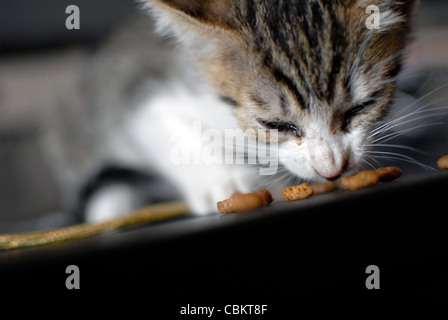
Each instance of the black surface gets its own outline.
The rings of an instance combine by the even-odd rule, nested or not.
[[[168,320],[170,315],[179,315],[180,307],[188,304],[221,307],[230,304],[267,304],[271,315],[294,313],[301,298],[329,297],[333,300],[348,296],[373,302],[378,298],[398,299],[411,297],[444,299],[448,298],[448,235],[446,231],[448,176],[445,172],[438,172],[428,177],[388,183],[354,192],[345,191],[319,196],[295,203],[283,203],[251,213],[197,218],[186,218],[68,243],[31,249],[0,252],[0,277],[3,289],[26,297],[36,291],[45,300],[50,296],[63,301],[76,298],[93,299],[100,296],[122,298],[131,303],[142,300],[148,305],[148,312],[162,312]],[[73,264],[80,268],[80,290],[66,290],[65,285],[65,267]],[[370,264],[380,267],[380,289],[371,291],[365,288],[366,269]]]
[[[170,319],[180,314],[180,307],[188,305],[223,307],[227,304],[268,304],[268,316],[277,319],[289,319],[300,314],[307,298],[320,302],[338,300],[351,309],[356,299],[363,299],[370,305],[360,318],[376,307],[378,299],[387,298],[394,301],[411,297],[448,299],[448,234],[446,230],[448,174],[441,172],[409,178],[410,170],[399,181],[354,192],[340,192],[313,198],[297,203],[285,203],[251,213],[183,219],[135,228],[78,241],[45,247],[0,252],[0,298],[3,310],[12,309],[15,317],[27,311],[35,315],[64,317],[91,303],[104,314],[121,309],[143,312],[143,319]],[[57,1],[16,1],[2,2],[0,13],[0,49],[13,54],[22,50],[55,47],[80,43],[94,43],[104,36],[136,6],[134,1]],[[421,155],[432,164],[437,157],[446,154],[446,130],[440,129],[410,145],[426,151],[438,151],[430,156]],[[81,29],[77,31],[65,29],[65,7],[69,4],[79,5],[81,12]],[[366,267],[373,264],[380,268],[380,290],[372,291],[365,289]],[[81,290],[66,290],[67,265],[78,265],[81,275]],[[435,6],[428,18],[431,22],[444,21],[446,12]],[[419,91],[424,80],[416,83],[408,92]],[[31,301],[40,303],[39,308],[30,308]],[[62,312],[54,310],[62,305],[68,306]],[[326,308],[325,302],[315,312]],[[11,308],[15,302],[21,307]]]

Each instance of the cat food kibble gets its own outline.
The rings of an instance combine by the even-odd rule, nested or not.
[[[262,201],[262,206],[267,206],[271,203],[273,202],[273,198],[271,194],[268,190],[264,189],[260,190],[255,193],[260,196]]]
[[[446,156],[445,156],[439,159],[437,163],[439,168],[442,169],[448,169],[448,155]]]
[[[314,191],[314,194],[321,194],[333,191],[334,190],[338,187],[336,183],[332,182],[318,182],[311,185]]]
[[[307,183],[303,183],[303,184],[296,186],[289,187],[285,189],[284,188],[283,194],[284,198],[289,201],[292,201],[304,199],[309,197],[309,196],[313,195],[314,191],[312,187],[310,187]]]
[[[234,195],[228,199],[221,201],[217,203],[218,210],[220,213],[224,213],[241,212],[253,210],[262,206],[266,206],[270,204],[273,200],[272,196],[268,190],[263,189],[258,191],[255,193],[250,193],[244,194],[238,193]]]
[[[354,190],[376,184],[380,181],[380,176],[376,171],[372,170],[365,170],[367,171],[362,171],[354,175],[350,176],[342,177],[341,180],[341,184],[342,188],[348,189],[350,190]]]
[[[402,172],[402,171],[400,168],[396,167],[386,167],[382,168],[379,168],[374,171],[379,175],[379,181],[383,182],[390,181],[396,179],[401,176]]]

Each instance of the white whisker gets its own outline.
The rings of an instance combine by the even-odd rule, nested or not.
[[[376,169],[375,166],[373,166],[370,162],[365,159],[362,159],[364,163],[365,163],[371,167],[372,169]],[[375,160],[376,163],[377,161],[375,159],[367,155],[370,159]]]
[[[261,181],[256,185],[255,189],[258,189],[263,187],[264,185],[267,189],[271,187],[280,181],[287,180],[289,176],[293,175],[287,169],[282,167],[277,173],[272,175]]]
[[[405,129],[387,134],[388,135],[378,137],[377,139],[373,140],[373,144],[381,141],[386,142],[391,140],[397,137],[405,134],[411,131],[422,128],[426,127],[444,125],[448,124],[447,122],[436,122],[438,123],[433,123],[421,125],[410,128]]]
[[[380,143],[378,144],[367,144],[364,146],[369,147],[379,147],[394,148],[403,149],[416,152],[422,154],[427,154],[427,153],[412,147],[408,146],[393,144],[386,144]]]
[[[416,160],[411,157],[401,154],[392,152],[378,151],[367,151],[367,153],[368,153],[375,156],[376,158],[392,160],[397,160],[406,162],[418,165],[422,167],[423,168],[434,171],[435,169]]]
[[[432,113],[425,115],[421,117],[411,119],[404,122],[399,122],[405,119],[422,113],[427,113],[440,110],[444,110],[448,111],[448,107],[440,107],[429,109],[423,109],[431,105],[428,104],[406,115],[399,117],[387,122],[373,130],[369,136],[372,137],[382,132],[387,131],[397,126],[405,124],[413,121],[417,121],[423,119],[427,117],[429,118],[433,116],[448,115],[448,112]],[[445,99],[440,99],[443,100]]]

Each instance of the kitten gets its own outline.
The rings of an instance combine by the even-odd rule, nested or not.
[[[201,141],[194,136],[194,121],[200,121],[202,129],[216,129],[223,133],[226,129],[278,130],[278,153],[280,164],[286,168],[290,175],[310,180],[327,180],[355,172],[363,162],[369,142],[369,134],[385,116],[393,100],[397,75],[410,30],[411,16],[418,1],[326,0],[293,0],[275,1],[261,0],[217,1],[185,0],[151,0],[144,3],[156,18],[161,32],[174,35],[186,51],[179,50],[174,53],[170,70],[176,70],[162,83],[152,88],[140,101],[133,112],[125,117],[119,127],[107,137],[110,156],[132,165],[161,173],[176,185],[195,213],[202,214],[216,212],[216,202],[228,197],[235,191],[251,192],[264,179],[249,166],[215,164],[207,165],[175,165],[170,161],[176,137],[193,152],[201,148]],[[366,21],[370,14],[365,11],[370,4],[380,7],[380,29],[367,29]],[[90,221],[97,220],[98,213],[93,210],[87,214]]]

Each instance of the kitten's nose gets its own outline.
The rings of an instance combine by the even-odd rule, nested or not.
[[[339,165],[333,162],[332,163],[328,163],[325,165],[314,165],[314,168],[317,173],[321,176],[327,179],[335,179],[339,177],[344,171],[346,167],[347,163],[347,161],[343,160]]]
[[[329,179],[334,179],[340,176],[346,168],[348,160],[348,152],[340,140],[333,137],[326,138],[328,139],[318,138],[312,143],[313,147],[311,150],[311,159],[315,172],[322,177]]]
[[[328,179],[335,179],[337,178],[343,173],[344,169],[342,166],[340,169],[339,169],[321,170],[323,169],[317,170],[315,167],[316,172],[321,176]]]

